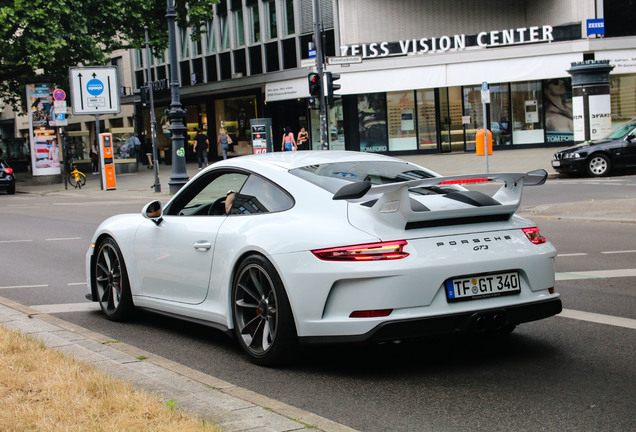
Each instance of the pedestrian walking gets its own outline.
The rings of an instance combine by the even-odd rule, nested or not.
[[[288,127],[284,129],[284,132],[282,140],[281,151],[296,151],[297,147],[293,132],[292,133],[291,127],[288,126]]]
[[[229,146],[232,142],[231,138],[227,134],[224,128],[220,128],[217,140],[217,145],[221,146],[223,160],[227,159],[227,153],[229,149]]]
[[[198,169],[201,170],[203,165],[208,166],[208,159],[207,155],[209,144],[208,136],[204,134],[201,128],[199,128],[195,137],[195,141],[193,151],[196,153],[198,161]]]

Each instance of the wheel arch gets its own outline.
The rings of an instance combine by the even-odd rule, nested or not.
[[[232,301],[233,296],[232,292],[239,267],[245,259],[251,256],[256,255],[261,257],[269,262],[277,273],[278,277],[281,281],[291,312],[296,334],[298,326],[297,319],[297,315],[294,310],[293,305],[289,298],[289,294],[286,285],[285,280],[279,267],[275,261],[269,256],[261,251],[255,249],[251,249],[242,252],[235,261],[228,276],[229,284],[227,290],[227,321],[228,329],[234,330],[234,316]],[[234,338],[234,332],[232,331],[232,335]]]

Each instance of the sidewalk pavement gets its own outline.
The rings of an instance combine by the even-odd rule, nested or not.
[[[98,367],[114,377],[129,381],[137,386],[158,394],[166,400],[173,400],[181,407],[219,425],[225,431],[279,432],[292,431],[356,432],[351,428],[283,403],[271,399],[123,343],[112,343],[104,336],[0,297],[0,324],[41,339],[48,347],[59,350]],[[143,168],[137,173],[117,175],[117,190],[101,191],[98,176],[89,176],[86,186],[80,190],[64,189],[63,184],[37,185],[33,179],[23,173],[18,173],[17,193],[40,194],[57,194],[81,197],[92,196],[126,198],[148,201],[159,198],[165,202],[171,197],[168,184],[171,174],[171,166],[160,165],[161,193],[154,192],[154,171]],[[543,148],[494,152],[488,159],[489,172],[525,172],[544,168],[552,178],[557,175],[549,162],[556,149]],[[486,172],[486,158],[472,153],[406,156],[402,158],[424,166],[443,175],[450,175]],[[636,200],[622,200],[627,204],[613,207],[623,209],[618,217],[620,222],[635,222]],[[556,210],[552,207],[538,210],[532,217],[557,217],[569,208]],[[572,203],[570,210],[578,216],[584,204],[589,215],[595,209],[586,203]],[[602,204],[596,207],[597,213],[596,220],[606,220],[608,207]],[[197,173],[197,163],[186,165],[190,179]]]
[[[551,166],[551,160],[557,148],[535,148],[516,150],[499,150],[488,156],[488,171],[485,156],[477,156],[475,152],[401,156],[400,158],[423,166],[443,175],[494,172],[526,172],[538,169],[545,169],[552,178],[558,175]],[[65,192],[72,193],[76,195],[111,194],[121,197],[140,198],[146,197],[149,201],[156,198],[166,201],[170,198],[169,188],[172,166],[159,165],[159,182],[161,186],[161,193],[154,192],[154,170],[149,170],[143,165],[139,165],[139,172],[129,174],[120,174],[116,176],[117,190],[101,191],[99,176],[87,174],[87,184],[80,190],[75,190],[69,185],[66,192],[62,183],[52,184],[38,184],[30,173],[16,173],[17,182],[16,187],[17,193],[47,194]],[[196,162],[187,164],[187,172],[190,179],[197,173],[198,164]]]

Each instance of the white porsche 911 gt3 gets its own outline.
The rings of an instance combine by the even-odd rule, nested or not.
[[[307,151],[246,156],[215,163],[190,180],[164,207],[158,200],[147,204],[140,214],[123,214],[106,219],[97,229],[86,257],[88,298],[98,302],[109,320],[127,320],[139,308],[199,322],[234,334],[251,360],[260,365],[277,365],[289,360],[297,343],[338,343],[394,340],[436,334],[471,332],[511,332],[517,324],[557,315],[563,306],[554,288],[554,258],[557,252],[531,221],[515,215],[524,185],[543,185],[548,174],[543,170],[529,173],[498,173],[444,177],[424,168],[395,158],[359,152]],[[471,187],[494,184],[500,187]]]

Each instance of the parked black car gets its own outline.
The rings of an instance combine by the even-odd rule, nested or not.
[[[598,177],[606,175],[614,169],[636,167],[636,121],[631,121],[617,128],[604,139],[587,142],[556,152],[552,161],[553,168],[560,173],[585,174]]]
[[[8,194],[15,194],[15,178],[13,170],[7,163],[4,159],[0,159],[0,190],[6,190]]]

